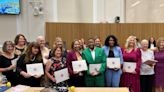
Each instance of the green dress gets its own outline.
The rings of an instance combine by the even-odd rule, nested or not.
[[[92,51],[88,48],[85,49],[82,54],[83,59],[86,60],[86,61],[88,65],[91,64],[102,64],[100,70],[98,71],[101,73],[95,76],[91,76],[90,72],[89,71],[89,67],[86,74],[85,75],[85,82],[86,86],[91,87],[104,87],[105,85],[105,79],[104,74],[106,67],[106,56],[102,48],[95,47],[94,52],[95,50],[95,60],[93,60],[91,52]]]

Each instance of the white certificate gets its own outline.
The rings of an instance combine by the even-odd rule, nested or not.
[[[73,71],[75,71],[80,72],[85,70],[86,72],[87,68],[87,64],[85,60],[81,60],[79,61],[73,61],[72,63]]]
[[[12,65],[17,65],[17,61],[19,58],[20,57],[16,58],[11,61]],[[13,72],[16,72],[16,69],[13,69]]]
[[[98,73],[100,69],[102,64],[89,64],[89,69],[90,73],[98,74]]]
[[[22,85],[18,85],[14,87],[11,87],[9,90],[9,91],[8,90],[4,92],[25,92],[27,92],[25,91],[31,87],[29,86]]]
[[[123,67],[123,68],[126,72],[131,73],[135,71],[136,67],[136,63],[130,62],[124,62]]]
[[[68,80],[69,78],[68,68],[65,68],[54,72],[55,80],[56,78],[56,83],[58,83]]]
[[[44,73],[43,64],[41,63],[37,63],[33,64],[28,64],[26,65],[27,73],[33,76],[36,75],[43,75]]]
[[[20,57],[16,58],[11,61],[12,65],[16,65],[17,63],[17,61],[19,58]]]
[[[107,67],[108,67],[112,69],[116,68],[120,68],[121,67],[120,64],[120,58],[107,58]]]

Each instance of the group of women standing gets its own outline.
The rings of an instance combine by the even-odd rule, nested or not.
[[[136,36],[129,36],[126,41],[124,48],[121,48],[118,44],[117,38],[113,35],[108,36],[105,41],[104,46],[102,46],[101,41],[99,37],[94,38],[89,38],[86,45],[82,39],[73,41],[71,46],[71,50],[67,51],[64,47],[62,39],[59,37],[56,38],[53,47],[51,50],[46,47],[44,37],[40,36],[37,38],[36,42],[32,42],[27,45],[26,38],[20,34],[15,37],[15,45],[10,41],[6,41],[3,46],[3,52],[0,57],[0,72],[2,72],[12,84],[13,86],[19,84],[27,85],[32,86],[39,86],[44,83],[48,86],[55,87],[55,88],[64,86],[93,87],[106,87],[104,86],[111,87],[128,87],[131,92],[152,92],[154,87],[156,87],[156,92],[160,92],[164,91],[164,81],[162,78],[164,77],[163,73],[164,67],[163,60],[164,62],[164,38],[162,37],[157,40],[157,44],[156,45],[152,37],[150,41],[145,39],[141,41],[141,47],[137,47]],[[36,63],[41,63],[45,71],[45,75],[31,75],[27,73],[26,64],[34,64]],[[54,76],[54,72],[65,68],[68,68],[69,76],[70,74],[70,79],[67,81],[56,83],[56,80]],[[79,72],[73,71],[72,62],[76,61],[80,61],[85,60],[88,66],[88,70]],[[107,58],[120,58],[120,68],[116,68],[112,69],[107,66]],[[136,63],[136,67],[134,71],[130,73],[126,71],[123,67],[125,62]],[[100,69],[96,70],[96,73],[89,71],[91,64],[101,64]],[[11,63],[18,57],[17,64]],[[146,63],[148,61],[155,62],[153,63]]]

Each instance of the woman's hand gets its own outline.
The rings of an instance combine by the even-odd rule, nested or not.
[[[117,71],[119,70],[119,68],[115,68],[112,70]]]
[[[80,72],[74,71],[74,74],[78,74]]]
[[[11,65],[7,68],[7,72],[8,71],[12,70],[16,68],[16,65]]]
[[[121,69],[123,70],[121,71],[125,73],[127,71],[125,69]]]
[[[54,78],[52,78],[51,81],[56,82],[56,79]]]
[[[34,75],[35,78],[39,78],[43,75]]]
[[[28,78],[32,77],[31,76],[31,75],[23,71],[20,73],[23,77]]]
[[[137,72],[135,71],[133,71],[132,74],[137,74]]]

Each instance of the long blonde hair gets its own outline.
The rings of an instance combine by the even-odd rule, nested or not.
[[[134,36],[130,36],[126,39],[125,48],[126,49],[130,48],[129,47],[129,41],[132,39],[134,39],[134,50],[138,49],[137,48],[137,46],[136,37]]]
[[[160,48],[160,42],[163,41],[164,41],[164,37],[159,37],[157,41],[157,51],[158,51],[162,50]]]

